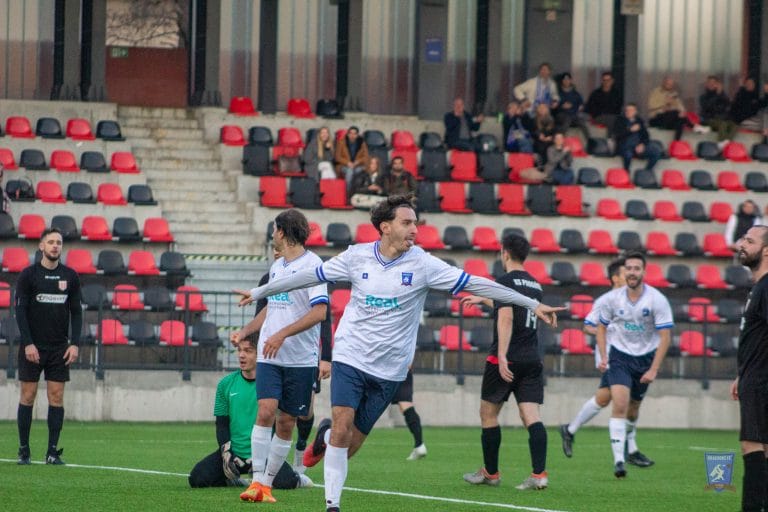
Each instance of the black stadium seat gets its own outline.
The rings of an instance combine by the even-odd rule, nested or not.
[[[695,234],[687,232],[680,232],[675,235],[674,248],[684,256],[689,257],[699,257],[704,255],[703,251],[697,239]]]
[[[107,173],[111,171],[102,153],[97,151],[86,151],[82,153],[80,160],[80,167],[89,172],[102,172]]]
[[[336,99],[319,99],[317,102],[315,111],[318,116],[328,119],[343,119],[344,117],[341,106]]]
[[[190,275],[190,272],[187,267],[184,255],[182,253],[171,251],[166,251],[161,254],[160,261],[159,270],[166,273],[166,275],[173,276],[179,276],[186,277]]]
[[[551,268],[550,275],[552,279],[562,286],[578,285],[580,282],[578,275],[572,263],[568,261],[556,261],[552,263]]]
[[[61,232],[63,240],[66,241],[80,240],[80,235],[74,218],[68,215],[57,215],[52,218],[50,227],[59,229]]]
[[[127,201],[138,205],[157,205],[157,201],[154,200],[152,191],[149,185],[140,184],[129,185]]]
[[[739,265],[731,265],[725,268],[725,276],[724,276],[726,283],[736,288],[747,289],[752,287],[753,283],[751,274],[746,267]]]
[[[751,155],[753,159],[764,163],[768,161],[768,144],[762,143],[753,145]]]
[[[363,134],[363,138],[368,148],[387,148],[387,142],[384,133],[379,130],[366,130]]]
[[[438,133],[434,132],[424,132],[420,134],[419,141],[419,146],[423,149],[433,150],[438,149],[444,149],[444,144],[442,138]]]
[[[482,152],[477,155],[478,174],[484,181],[489,182],[499,183],[507,181],[508,171],[504,156],[501,152]]]
[[[273,171],[269,146],[260,144],[250,144],[243,147],[243,152],[242,161],[244,174],[255,176],[268,176],[273,174]]]
[[[119,251],[108,249],[100,251],[97,260],[97,269],[105,275],[124,275],[128,272],[122,255]]]
[[[120,126],[117,121],[109,120],[102,120],[98,122],[96,132],[96,137],[108,141],[124,141],[125,139],[122,135]]]
[[[9,214],[4,212],[0,212],[0,239],[14,239],[18,236],[13,219]]]
[[[115,239],[120,242],[135,242],[142,241],[142,236],[137,221],[131,217],[118,217],[114,219],[112,230],[113,239]]]
[[[653,170],[643,169],[639,169],[634,172],[633,183],[637,186],[644,189],[659,189],[660,187],[655,174]]]
[[[144,290],[144,305],[153,311],[171,311],[175,307],[169,291],[167,287],[150,287]]]
[[[468,191],[467,206],[476,213],[498,214],[499,210],[498,206],[499,202],[495,195],[494,186],[489,183],[470,183]]]
[[[328,243],[335,247],[344,247],[353,243],[352,233],[348,225],[344,223],[334,222],[328,224],[326,232],[326,239]]]
[[[289,185],[289,195],[291,203],[297,208],[312,209],[319,209],[322,207],[320,201],[320,194],[317,181],[310,178],[291,178]]]
[[[88,203],[92,204],[96,202],[92,188],[88,183],[82,182],[71,182],[67,188],[67,200],[77,203]]]
[[[46,162],[45,156],[42,151],[35,149],[24,149],[21,153],[19,161],[19,166],[29,170],[39,170],[46,171],[50,169]]]
[[[263,126],[251,126],[248,131],[248,144],[250,145],[273,146],[273,137],[270,128]]]
[[[448,246],[453,250],[469,250],[473,247],[466,230],[463,226],[450,225],[445,228],[443,235],[443,243]]]
[[[714,183],[711,175],[708,171],[704,170],[695,170],[690,173],[689,178],[689,185],[693,188],[700,190],[709,191],[718,190]]]
[[[35,201],[35,192],[32,183],[29,179],[24,178],[24,179],[9,180],[6,184],[5,190],[7,194],[12,201]]]
[[[590,155],[598,157],[609,157],[613,156],[613,152],[611,151],[610,146],[607,139],[603,138],[594,137],[590,137],[587,143],[587,151]]]
[[[552,186],[546,185],[533,185],[528,187],[527,193],[526,204],[528,208],[534,215],[547,216],[557,216],[556,204]]]
[[[417,186],[417,208],[419,212],[439,212],[441,211],[439,199],[434,182],[429,181],[420,181]]]
[[[691,269],[688,265],[678,264],[670,264],[667,270],[666,278],[674,287],[683,288],[696,288],[696,282],[693,276]]]
[[[768,192],[768,181],[765,174],[759,171],[751,171],[746,173],[745,178],[745,187],[749,190],[755,192]]]
[[[653,217],[650,212],[648,206],[644,200],[634,199],[632,200],[628,200],[625,207],[625,212],[626,216],[636,220],[653,220]]]
[[[687,201],[683,203],[681,214],[683,218],[693,222],[709,222],[709,217],[702,203],[695,201]]]
[[[565,229],[560,232],[559,240],[559,244],[564,251],[571,254],[588,252],[588,250],[581,231],[573,229]]]
[[[87,310],[96,310],[100,309],[105,310],[110,308],[109,300],[107,295],[107,291],[104,285],[97,283],[92,283],[82,286],[81,291],[81,299]]]
[[[583,167],[579,169],[577,179],[577,183],[589,187],[605,187],[599,170],[593,167]]]
[[[474,141],[475,151],[479,153],[501,153],[498,141],[495,135],[488,133],[481,133],[475,136]]]
[[[200,344],[200,345],[217,346],[221,345],[222,343],[221,339],[219,338],[217,325],[207,321],[198,321],[192,325],[192,329],[191,340]]]
[[[419,166],[419,175],[426,180],[437,181],[446,181],[450,179],[450,172],[445,149],[440,148],[434,149],[423,149],[421,153],[421,160]]]
[[[617,243],[616,244],[619,249],[623,251],[645,251],[639,234],[635,231],[621,231],[618,235]]]
[[[37,120],[35,134],[43,138],[50,139],[61,139],[65,138],[60,124],[57,119],[49,117],[42,117]]]
[[[716,161],[725,160],[722,156],[721,151],[716,142],[710,141],[700,141],[697,145],[696,153],[699,158],[712,161]]]
[[[158,338],[155,332],[154,326],[148,320],[134,320],[129,324],[128,333],[128,339],[133,342],[138,346],[150,346],[159,344]]]

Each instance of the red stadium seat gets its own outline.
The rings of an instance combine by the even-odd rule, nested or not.
[[[722,233],[709,233],[704,235],[702,247],[706,256],[719,257],[724,257],[728,258],[732,257],[734,253],[728,246]]]
[[[452,150],[449,154],[449,163],[451,170],[451,179],[457,181],[480,182],[483,180],[477,174],[477,155],[472,151],[466,151]]]
[[[532,154],[526,153],[508,153],[507,159],[507,163],[510,170],[509,179],[511,183],[533,183],[524,179],[520,174],[523,170],[535,167],[535,163]]]
[[[236,125],[225,125],[221,127],[220,139],[223,144],[230,146],[243,146],[247,144],[241,127]]]
[[[311,247],[324,247],[328,244],[318,223],[310,221],[309,223],[310,233],[308,238],[304,246]]]
[[[531,260],[526,260],[523,265],[525,271],[529,273],[534,279],[542,285],[549,285],[553,284],[553,280],[549,275],[543,262]]]
[[[705,297],[691,297],[688,302],[688,316],[692,322],[698,322],[719,323],[721,320],[720,316],[716,314],[715,307],[710,299]]]
[[[612,168],[607,170],[606,175],[606,186],[619,189],[631,189],[636,188],[632,182],[628,171],[622,168]]]
[[[391,135],[391,144],[393,149],[418,150],[415,140],[412,133],[407,130],[394,130]]]
[[[22,116],[12,116],[7,118],[5,128],[6,135],[16,138],[34,138],[35,136],[30,123],[26,117]]]
[[[575,294],[570,299],[570,313],[572,319],[580,320],[584,320],[591,311],[594,303],[592,296],[584,294]]]
[[[308,100],[304,98],[292,98],[287,101],[286,113],[291,116],[299,118],[315,118],[315,115],[312,111]]]
[[[616,199],[606,198],[602,198],[597,202],[596,214],[600,217],[615,220],[623,220],[627,219],[626,215],[623,212],[620,204]]]
[[[11,297],[10,284],[4,281],[0,281],[0,309],[9,309],[11,302]]]
[[[339,141],[345,137],[347,132],[347,129],[343,128],[336,130],[334,136],[335,134],[335,141]]]
[[[352,209],[352,206],[348,203],[346,184],[345,179],[321,179],[319,183],[320,201],[322,207],[330,209]]]
[[[94,264],[91,252],[86,249],[69,249],[66,258],[66,265],[74,269],[79,274],[96,274],[97,270]]]
[[[655,263],[648,262],[646,264],[644,280],[646,283],[657,288],[666,288],[670,286],[669,281],[665,278],[661,267]]]
[[[46,223],[43,217],[37,214],[24,214],[19,218],[18,227],[18,237],[20,238],[36,240],[40,239],[44,230],[46,229]]]
[[[127,202],[120,187],[117,183],[101,183],[97,190],[97,201],[106,205],[126,205]]]
[[[580,138],[575,136],[568,136],[564,138],[564,145],[571,150],[572,156],[578,158],[587,157],[588,155],[583,146],[582,142]]]
[[[683,140],[674,140],[670,142],[669,149],[669,153],[671,157],[680,160],[696,160],[697,158],[688,142]]]
[[[680,222],[684,219],[679,214],[675,202],[664,200],[659,200],[654,204],[653,211],[653,217],[657,220],[672,222]]]
[[[696,270],[695,280],[699,288],[710,289],[726,289],[731,288],[721,277],[720,269],[718,266],[710,264],[701,264]]]
[[[560,215],[576,217],[585,217],[589,215],[585,210],[582,195],[582,187],[578,185],[560,185],[555,188],[555,200],[557,204],[557,211]]]
[[[499,251],[502,247],[493,228],[485,226],[478,226],[473,231],[472,240],[472,244],[475,249],[482,251]]]
[[[156,265],[154,257],[151,252],[143,250],[134,250],[129,254],[128,269],[128,273],[131,275],[159,275],[160,271]]]
[[[209,311],[203,300],[203,296],[197,287],[188,285],[186,286],[181,286],[176,290],[175,307],[179,310],[185,310],[201,312]]]
[[[161,217],[154,217],[152,218],[147,218],[144,222],[142,235],[145,242],[157,242],[170,243],[174,241],[174,238],[170,231],[169,225],[167,220]]]
[[[367,243],[374,242],[380,239],[380,235],[376,228],[369,222],[365,222],[357,225],[354,238],[354,243]]]
[[[36,188],[36,197],[43,202],[50,203],[65,203],[66,201],[64,194],[59,183],[54,181],[39,181]]]
[[[131,284],[119,284],[115,286],[113,293],[112,307],[115,309],[130,311],[135,311],[144,310],[144,304],[141,299],[140,295],[136,286]]]
[[[2,256],[2,268],[3,272],[11,272],[16,273],[20,272],[25,268],[30,265],[30,257],[27,250],[22,247],[7,247],[3,249]]]
[[[90,123],[87,119],[79,118],[68,119],[66,130],[66,136],[74,140],[94,140],[95,137],[91,129]]]
[[[604,268],[601,263],[595,262],[586,262],[581,265],[579,277],[582,284],[586,286],[610,286],[611,284],[610,280],[606,277]]]
[[[733,209],[730,203],[722,202],[712,202],[710,205],[709,216],[711,221],[722,223],[726,223],[732,214],[733,213]]]
[[[686,191],[691,189],[681,171],[672,169],[667,169],[662,172],[661,183],[661,187],[670,189],[671,190],[677,190]]]
[[[419,246],[426,250],[446,249],[443,243],[439,231],[435,226],[429,225],[423,225],[418,227],[415,243]]]
[[[680,351],[682,355],[691,356],[696,356],[700,357],[705,355],[710,356],[714,354],[712,350],[706,347],[704,336],[701,332],[688,330],[681,333],[680,338]]]
[[[518,184],[498,184],[499,212],[513,215],[532,215],[526,206],[524,190],[522,185]]]
[[[442,349],[450,351],[458,351],[460,348],[465,351],[470,351],[474,348],[469,344],[468,337],[468,333],[465,331],[462,332],[457,325],[444,325],[439,332],[439,343]]]
[[[618,254],[620,251],[613,242],[610,232],[606,230],[593,230],[589,232],[587,244],[590,253],[597,254]]]
[[[60,172],[79,172],[80,169],[73,153],[66,150],[56,150],[51,153],[50,165],[52,168]]]
[[[337,321],[341,318],[347,305],[351,299],[351,289],[347,288],[340,288],[338,289],[334,289],[331,293],[330,298],[331,316]]]
[[[472,213],[472,210],[466,207],[466,193],[464,183],[458,182],[438,182],[438,195],[440,199],[440,207],[442,211],[452,213]]]
[[[259,114],[255,109],[252,100],[248,97],[235,96],[231,98],[229,106],[229,112],[236,115],[245,116],[255,116]]]
[[[586,334],[581,329],[569,328],[562,331],[560,335],[560,345],[561,349],[564,354],[593,354],[594,352],[587,342]]]
[[[717,184],[718,189],[733,192],[744,192],[747,190],[742,184],[739,174],[734,171],[722,171],[718,173]]]
[[[305,145],[301,138],[301,134],[297,128],[291,127],[283,127],[278,130],[277,146],[299,148],[303,148]]]
[[[493,279],[490,272],[487,264],[485,260],[478,258],[469,258],[464,261],[464,265],[463,269],[466,273],[482,277],[489,279]]]
[[[15,160],[13,152],[9,149],[5,148],[0,148],[0,163],[5,171],[6,170],[11,171],[18,170],[18,165]]]
[[[739,142],[734,142],[732,141],[725,145],[723,149],[723,157],[731,161],[738,162],[747,162],[751,161],[751,160],[747,151],[743,144]]]
[[[90,241],[111,241],[112,237],[106,219],[100,216],[85,216],[81,224],[81,238]]]
[[[134,157],[132,153],[123,151],[119,151],[112,154],[110,168],[115,171],[121,173],[139,173],[140,171],[137,165]]]
[[[103,345],[128,345],[128,340],[124,333],[123,325],[118,319],[102,319],[97,335],[97,339],[100,338]]]
[[[160,331],[159,340],[161,344],[180,347],[188,343],[189,339],[187,335],[187,329],[184,322],[176,320],[165,320],[160,325]]]
[[[403,165],[405,170],[415,177],[419,179],[418,172],[419,167],[418,158],[418,149],[410,148],[394,148],[391,153],[390,161],[397,157],[403,158]]]
[[[275,208],[288,208],[292,207],[287,198],[287,178],[278,176],[263,176],[259,178],[259,188],[260,202],[261,206]]]
[[[531,249],[533,252],[546,253],[557,253],[561,252],[561,248],[557,241],[553,232],[547,228],[536,228],[532,230],[530,239]]]
[[[647,233],[645,247],[649,254],[659,256],[674,256],[678,254],[678,251],[674,249],[667,233],[659,231],[652,231]]]
[[[488,316],[479,305],[471,304],[460,305],[460,298],[470,295],[465,292],[461,292],[456,297],[452,297],[450,301],[450,314],[455,317],[463,315],[463,317],[469,317],[474,318]]]

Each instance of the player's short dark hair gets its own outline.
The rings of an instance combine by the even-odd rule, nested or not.
[[[404,158],[401,156],[394,156],[391,161],[391,163],[395,162],[397,160],[401,160],[399,161],[404,162]]]
[[[762,234],[761,239],[762,247],[764,247],[768,246],[768,225],[758,224],[751,227],[758,228],[762,229]]]
[[[623,257],[612,260],[607,267],[607,274],[609,279],[615,276],[618,276],[622,267],[624,266],[625,262],[625,257]]]
[[[289,209],[282,212],[275,218],[274,222],[275,228],[282,231],[285,238],[290,242],[297,244],[304,245],[309,236],[310,232],[309,224],[307,219],[300,211],[293,209]]]
[[[415,198],[413,194],[393,195],[375,205],[371,210],[371,223],[381,235],[381,231],[380,227],[381,223],[394,220],[396,214],[396,210],[401,207],[406,207],[415,210],[414,202]]]
[[[55,227],[49,227],[44,230],[41,235],[40,240],[40,241],[44,241],[48,235],[49,235],[53,233],[59,234],[63,239],[63,236],[60,229]]]
[[[646,265],[646,259],[645,255],[641,252],[637,251],[630,251],[626,253],[625,253],[623,257],[623,258],[625,262],[630,259],[638,259],[642,261],[644,268]]]
[[[510,232],[509,234],[505,235],[502,241],[502,250],[508,253],[511,258],[519,263],[523,263],[526,259],[530,251],[530,244],[527,239],[519,235]]]

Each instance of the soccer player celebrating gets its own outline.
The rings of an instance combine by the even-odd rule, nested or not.
[[[671,330],[674,326],[672,313],[668,300],[655,288],[643,282],[645,267],[645,256],[638,252],[630,252],[625,255],[626,286],[608,292],[597,313],[600,321],[597,327],[597,343],[600,359],[598,367],[606,376],[613,404],[609,427],[611,446],[614,458],[614,474],[618,479],[626,476],[624,451],[627,432],[627,419],[630,397],[638,401],[642,400],[650,383],[654,381],[671,342]],[[610,354],[607,353],[607,330],[610,325],[614,326]]]
[[[313,466],[325,455],[324,479],[327,511],[338,511],[342,490],[347,474],[347,461],[361,446],[377,420],[390,403],[400,383],[405,379],[414,355],[419,318],[429,289],[449,290],[455,294],[465,289],[479,295],[503,302],[525,306],[547,323],[556,324],[556,312],[562,309],[550,307],[487,279],[467,274],[414,246],[417,219],[411,196],[392,195],[371,209],[371,221],[381,235],[380,241],[350,246],[346,251],[314,268],[300,271],[249,291],[235,290],[241,297],[240,304],[245,305],[265,296],[336,280],[351,281],[351,299],[336,331],[332,364],[331,401],[333,422],[320,422],[315,441],[305,452],[305,465]]]
[[[82,309],[79,277],[74,270],[60,263],[63,241],[61,233],[57,228],[49,228],[42,233],[39,246],[42,256],[41,261],[22,270],[17,283],[15,309],[21,340],[18,357],[19,377],[21,388],[17,419],[20,445],[17,464],[31,464],[29,440],[33,407],[36,396],[40,374],[44,372],[47,383],[48,413],[47,419],[49,434],[46,464],[63,465],[61,457],[63,450],[57,448],[64,417],[63,399],[65,384],[69,379],[69,367],[78,357],[78,348],[82,326]],[[72,336],[68,341],[71,318]]]
[[[494,306],[494,316],[495,322],[494,337],[486,363],[482,382],[480,414],[482,429],[481,440],[484,464],[477,472],[464,474],[464,480],[472,484],[500,485],[500,476],[498,466],[501,437],[498,415],[511,394],[515,395],[521,420],[529,433],[529,446],[533,473],[517,489],[545,489],[549,483],[546,468],[547,433],[540,417],[539,407],[543,402],[543,366],[538,352],[537,319],[532,312],[521,306],[496,302]],[[522,266],[530,250],[530,244],[525,238],[512,234],[503,238],[501,257],[506,274],[500,277],[497,282],[535,300],[540,300],[542,296],[542,286]],[[464,297],[463,302],[473,304],[486,301],[479,296]]]
[[[240,369],[226,376],[219,381],[216,392],[214,415],[216,419],[216,437],[219,448],[197,463],[192,470],[188,478],[190,486],[195,488],[208,487],[243,486],[248,484],[239,477],[251,471],[250,457],[251,453],[250,435],[257,413],[257,394],[255,385],[257,352],[256,343],[249,337],[238,343],[237,350]],[[314,484],[308,477],[296,471],[285,461],[274,479],[273,486],[278,489],[292,489],[300,487],[310,487]]]
[[[605,372],[600,381],[599,387],[595,395],[585,402],[576,416],[571,422],[560,426],[560,432],[564,454],[568,457],[572,457],[575,435],[580,427],[591,420],[604,408],[609,404],[611,399],[610,388]],[[655,463],[639,451],[636,440],[636,424],[642,399],[633,389],[630,396],[630,401],[627,414],[627,432],[626,436],[628,457],[626,462],[641,467],[648,467]],[[626,285],[625,277],[624,258],[612,261],[608,266],[608,276],[612,283],[612,288],[616,289]],[[610,292],[602,295],[595,300],[592,309],[584,321],[584,330],[587,334],[595,335],[597,331],[598,315],[603,303]],[[607,327],[606,340],[609,348],[612,340],[615,325],[611,324]],[[599,363],[599,353],[596,353],[596,363]]]
[[[740,413],[740,438],[744,467],[741,512],[758,512],[768,507],[768,468],[766,458],[768,454],[768,342],[768,277],[768,225],[751,227],[737,243],[739,263],[750,268],[755,284],[749,294],[743,315],[737,357],[738,374],[730,388],[732,398],[739,401]]]
[[[298,416],[305,415],[309,409],[318,365],[318,343],[321,321],[326,318],[328,299],[326,284],[317,282],[310,289],[268,294],[268,306],[242,330],[231,338],[237,342],[259,329],[259,353],[257,369],[258,412],[251,436],[253,480],[248,489],[239,496],[243,501],[275,502],[271,491],[273,481],[286,458],[292,443],[292,433]],[[304,245],[309,235],[309,224],[304,215],[297,210],[289,209],[275,217],[273,242],[282,255],[270,268],[270,284],[284,280],[307,267],[313,268],[322,262],[318,256],[305,249]],[[275,436],[271,435],[274,424]]]

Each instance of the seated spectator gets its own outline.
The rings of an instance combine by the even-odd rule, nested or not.
[[[731,119],[741,127],[749,130],[760,131],[764,137],[768,134],[768,108],[766,108],[768,101],[768,83],[764,87],[764,98],[760,98],[756,79],[748,76],[737,92],[731,105]]]
[[[578,127],[582,133],[584,138],[584,142],[588,141],[590,135],[588,129],[586,121],[586,115],[583,111],[584,107],[583,99],[581,95],[574,86],[570,72],[565,72],[560,75],[557,82],[560,99],[560,104],[556,111],[555,118],[558,131],[566,133],[568,128],[572,127]]]
[[[569,148],[564,145],[564,134],[561,132],[555,132],[553,143],[547,150],[547,160],[544,167],[545,181],[560,185],[569,185],[574,183],[575,177],[572,167],[573,157]]]
[[[726,242],[731,249],[735,251],[738,249],[736,244],[746,233],[753,226],[762,224],[763,219],[760,215],[759,207],[751,200],[746,200],[739,205],[738,211],[733,213],[729,218],[726,224],[724,236]]]
[[[471,151],[475,148],[472,141],[473,133],[480,129],[480,124],[484,118],[483,113],[473,117],[465,110],[464,101],[460,98],[455,98],[453,105],[453,110],[444,115],[445,134],[444,138],[447,147],[451,149],[456,149],[464,151]]]
[[[351,186],[354,175],[364,170],[368,163],[369,156],[367,146],[364,140],[360,136],[358,127],[352,126],[348,129],[344,138],[337,142],[335,154],[336,168],[336,173],[338,178],[345,178],[347,185],[347,191],[351,191]]]
[[[390,171],[388,172],[379,173],[375,184],[380,188],[380,193],[385,196],[415,193],[417,187],[415,178],[408,172],[404,169],[404,162],[402,157],[397,156],[392,159]]]
[[[538,75],[527,80],[515,86],[513,93],[516,99],[522,103],[524,110],[533,113],[540,104],[544,104],[551,109],[557,108],[559,104],[560,98],[558,93],[557,86],[551,76],[551,67],[549,63],[543,63],[539,65]]]
[[[531,119],[527,114],[523,114],[522,106],[518,101],[514,100],[508,104],[502,123],[506,150],[512,152],[533,153],[533,139],[530,131],[531,123]]]
[[[317,180],[322,179],[329,179],[336,178],[336,174],[333,166],[334,162],[335,147],[333,138],[328,127],[322,126],[315,134],[312,139],[308,142],[303,154],[304,168],[307,177]]]
[[[621,156],[624,169],[629,171],[632,157],[647,158],[646,169],[652,170],[661,156],[659,150],[653,145],[649,145],[649,134],[642,119],[637,114],[637,106],[633,103],[629,103],[625,106],[624,115],[617,118],[614,127],[614,131],[616,142],[617,153]]]
[[[537,106],[533,124],[533,128],[532,132],[534,141],[533,144],[534,151],[538,157],[541,164],[546,163],[547,149],[552,143],[554,137],[555,127],[555,122],[551,115],[549,107],[545,103],[541,103]]]
[[[612,137],[614,124],[617,117],[621,114],[622,106],[622,96],[621,92],[615,84],[615,80],[611,72],[604,72],[601,76],[601,85],[590,94],[584,109],[591,117],[594,122],[606,126],[608,137]]]
[[[733,121],[729,119],[730,100],[724,92],[722,82],[715,75],[709,75],[706,80],[704,93],[699,97],[700,112],[701,122],[716,131],[718,135],[718,140],[724,145],[732,139],[735,134],[738,127]]]
[[[669,77],[664,77],[661,85],[653,89],[650,94],[648,99],[649,119],[649,125],[657,128],[675,130],[674,139],[679,140],[682,135],[683,128],[687,126],[693,128],[693,124],[687,119],[685,107],[681,99],[675,83],[673,79]],[[695,131],[708,131],[710,130],[697,126]]]
[[[380,174],[383,172],[380,167],[380,161],[378,157],[371,157],[365,171],[357,174],[353,178],[350,202],[353,206],[360,208],[368,209],[381,200],[381,196],[382,188],[377,183]]]

